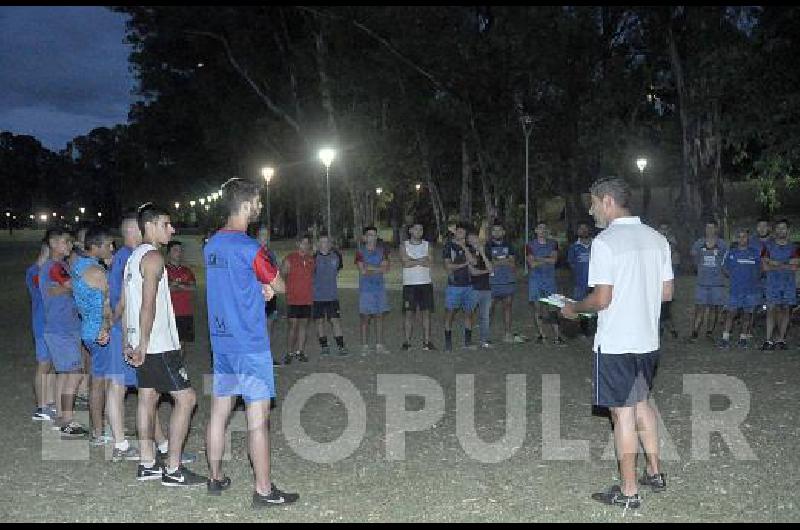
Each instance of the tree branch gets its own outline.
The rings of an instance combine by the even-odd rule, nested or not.
[[[236,59],[226,38],[220,35],[211,32],[203,31],[185,30],[185,34],[208,37],[221,43],[225,50],[228,60],[233,67],[246,81],[270,110],[281,118],[299,134],[301,130],[299,123],[276,104],[272,100],[258,85]]]

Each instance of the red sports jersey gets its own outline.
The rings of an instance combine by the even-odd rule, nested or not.
[[[315,258],[311,255],[302,256],[297,250],[288,255],[286,259],[289,265],[289,273],[286,279],[286,291],[287,303],[290,305],[313,305],[313,279],[315,267]]]
[[[174,312],[176,316],[190,316],[194,314],[193,295],[193,291],[172,288],[170,291]],[[169,283],[178,282],[184,285],[191,286],[196,285],[196,280],[194,275],[188,267],[184,266],[175,266],[167,263],[166,267]]]

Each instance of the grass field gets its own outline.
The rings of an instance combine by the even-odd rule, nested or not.
[[[34,363],[24,270],[36,255],[36,234],[22,232],[0,238],[0,274],[6,318],[0,321],[0,397],[3,425],[0,442],[6,457],[0,473],[4,487],[0,499],[0,521],[103,522],[411,521],[708,522],[797,521],[800,517],[796,473],[800,460],[794,442],[800,435],[797,333],[790,337],[791,351],[718,350],[709,343],[688,345],[681,341],[665,340],[653,397],[666,427],[666,439],[674,450],[664,464],[669,490],[664,494],[647,496],[642,508],[635,512],[602,506],[589,499],[590,494],[611,484],[619,473],[608,451],[611,430],[607,417],[594,413],[591,404],[591,356],[589,344],[568,327],[569,346],[503,345],[491,351],[401,352],[400,291],[391,289],[387,333],[391,355],[320,359],[314,338],[309,340],[310,362],[276,370],[278,396],[272,418],[273,476],[279,487],[302,494],[297,505],[260,511],[251,509],[252,478],[240,416],[232,419],[231,459],[223,465],[234,486],[220,498],[208,497],[204,488],[177,491],[152,483],[137,483],[134,463],[111,464],[104,449],[89,449],[86,442],[61,442],[45,426],[30,420]],[[366,405],[365,437],[349,457],[327,465],[300,457],[284,426],[285,397],[306,375],[334,373],[352,382]],[[387,454],[386,397],[377,393],[380,375],[414,374],[429,377],[443,389],[444,413],[432,428],[407,433],[405,459],[397,461]],[[739,460],[720,434],[696,436],[703,422],[691,420],[702,400],[685,392],[686,376],[721,374],[737,378],[745,387],[750,409],[739,427],[756,460]],[[526,383],[525,403],[526,435],[516,452],[498,463],[481,463],[470,456],[459,441],[456,419],[464,389],[455,385],[458,374],[475,375],[475,430],[486,443],[502,439],[506,428],[506,375],[522,374]],[[178,238],[186,241],[188,258],[202,285],[197,300],[197,340],[187,353],[188,370],[200,397],[186,447],[202,456],[192,469],[205,474],[203,437],[211,402],[204,385],[210,358],[204,309],[203,275],[197,238]],[[319,442],[336,440],[346,427],[347,417],[342,401],[322,389],[302,408],[301,422],[310,437]],[[351,348],[358,345],[356,278],[350,255],[342,279],[341,297],[346,340]],[[563,439],[588,441],[589,460],[554,460],[546,451],[556,430]],[[682,330],[688,325],[693,279],[680,277],[674,314]],[[515,301],[515,329],[529,336],[536,335],[521,285]],[[715,411],[744,406],[742,401],[714,395],[706,400]],[[442,346],[442,293],[438,291],[433,340]],[[281,321],[272,349],[283,354],[286,341],[286,323]],[[134,427],[135,395],[127,397],[126,425]],[[708,459],[691,456],[704,438],[710,441]],[[405,406],[411,411],[427,406],[419,397],[408,397]],[[395,263],[388,284],[399,285]],[[436,286],[443,286],[441,269],[435,274]],[[560,393],[550,386],[557,375]]]

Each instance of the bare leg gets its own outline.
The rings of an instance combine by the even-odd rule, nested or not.
[[[126,387],[109,380],[107,384],[106,403],[106,411],[114,440],[115,443],[120,443],[125,440],[124,427],[124,399]]]
[[[341,325],[341,319],[337,318],[333,318],[335,319],[331,319],[331,325],[333,330],[334,336],[335,337],[339,337],[343,336],[343,333]]]
[[[412,326],[413,318],[416,312],[409,309],[407,309],[404,314],[404,340],[406,343],[410,343],[412,338],[412,332],[413,328]]]
[[[376,344],[384,344],[383,325],[383,314],[375,315],[376,325]]]
[[[308,330],[308,318],[303,318],[301,319],[297,319],[297,351],[303,352],[305,350],[305,346],[307,338]]]
[[[269,418],[269,399],[246,404],[246,409],[248,428],[248,437],[249,453],[254,470],[256,491],[261,494],[267,494],[271,491],[270,468]]]
[[[423,310],[422,313],[423,335],[423,339],[426,344],[431,341],[431,314],[430,310]]]
[[[509,296],[503,300],[504,320],[505,334],[510,335],[512,331],[512,313],[513,297]],[[492,307],[494,307],[495,303],[492,303]]]
[[[104,407],[105,403],[107,378],[92,377],[90,389],[90,416],[93,435],[97,437],[101,436],[103,432]]]
[[[614,434],[617,456],[619,463],[622,482],[622,493],[629,496],[638,492],[635,466],[638,449],[638,438],[636,430],[636,416],[634,407],[615,407],[610,409],[612,420],[614,424]]]
[[[181,460],[181,455],[184,443],[189,429],[189,425],[192,414],[196,404],[196,395],[193,389],[188,388],[186,389],[170,393],[174,400],[174,405],[170,418],[168,467],[173,470],[179,467]]]
[[[212,402],[210,415],[206,433],[206,450],[209,469],[209,479],[222,480],[221,467],[221,463],[225,447],[225,432],[228,419],[236,401],[236,397],[213,397]]]
[[[75,396],[83,374],[79,372],[59,374],[62,378],[61,401],[61,408],[60,412],[63,423],[66,424],[72,421],[74,416],[74,408]]]
[[[785,341],[787,333],[791,318],[791,308],[787,306],[782,306],[779,315],[779,325],[780,337],[779,341]]]
[[[49,394],[48,390],[50,375],[52,371],[52,363],[48,361],[49,362],[38,362],[37,365],[34,381],[34,388],[37,407],[44,408],[49,403],[48,400]]]
[[[361,341],[362,345],[368,345],[368,328],[370,316],[362,314],[360,316],[360,329]]]
[[[767,311],[766,326],[766,341],[771,341],[772,337],[773,330],[775,326],[776,322],[776,318],[777,306],[770,306]]]
[[[541,303],[535,303],[534,308],[534,316],[535,322],[539,336],[544,338],[546,340],[547,337],[545,336],[543,323],[542,320],[543,320],[541,312],[542,312]]]
[[[160,395],[153,389],[140,388],[138,393],[137,416],[137,429],[139,437],[140,460],[143,464],[155,461],[154,430],[154,423],[157,424],[156,411],[156,407]]]
[[[643,401],[638,403],[634,406],[637,430],[639,438],[646,454],[647,462],[647,474],[652,475],[659,473],[659,447],[657,418],[654,409],[650,405],[648,401]]]

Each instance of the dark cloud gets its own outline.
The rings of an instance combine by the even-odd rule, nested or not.
[[[1,7],[0,13],[0,130],[9,130],[15,133],[34,135],[49,148],[62,149],[67,141],[96,127],[126,122],[129,105],[134,98],[130,93],[135,85],[126,60],[131,50],[124,42],[125,15],[100,7]]]

